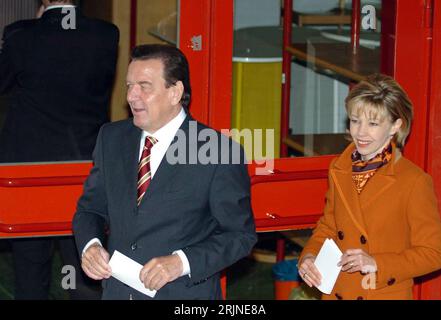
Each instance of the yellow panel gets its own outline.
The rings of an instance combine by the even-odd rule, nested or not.
[[[233,99],[232,122],[232,128],[237,128],[238,130],[249,129],[253,130],[253,146],[261,133],[263,146],[262,150],[249,145],[244,145],[248,159],[258,159],[267,158],[266,137],[265,129],[270,129],[274,130],[274,146],[271,151],[275,158],[280,157],[280,127],[281,105],[281,80],[282,66],[281,62],[255,63],[233,62]],[[263,132],[254,131],[261,128]],[[239,141],[243,144],[243,138]],[[236,135],[235,139],[239,140]]]

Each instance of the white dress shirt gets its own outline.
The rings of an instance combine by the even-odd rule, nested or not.
[[[186,113],[182,107],[180,113],[168,123],[152,134],[143,130],[139,144],[139,159],[141,159],[142,152],[144,147],[146,135],[152,136],[157,139],[158,142],[154,144],[151,150],[150,161],[151,177],[152,181],[156,172],[165,154],[178,130],[186,118]],[[190,276],[190,267],[188,259],[182,250],[177,250],[172,253],[176,254],[180,257],[183,264],[183,271],[181,276],[188,275]],[[86,244],[83,250],[83,254],[93,243],[98,243],[102,245],[98,238],[94,238]]]
[[[186,114],[183,108],[182,108],[179,114],[169,122],[154,133],[152,134],[146,131],[143,131],[140,141],[139,152],[139,159],[140,161],[145,142],[146,135],[152,136],[157,139],[158,142],[154,144],[151,150],[150,162],[151,176],[153,180],[155,175],[155,174],[166,152],[174,138],[178,130],[182,124],[186,117]]]

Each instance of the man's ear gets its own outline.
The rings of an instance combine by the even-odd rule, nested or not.
[[[182,81],[177,81],[174,85],[170,87],[170,93],[171,103],[174,105],[180,104],[179,103],[184,93],[184,87]]]

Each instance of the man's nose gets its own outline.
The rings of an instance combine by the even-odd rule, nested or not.
[[[131,85],[127,90],[127,101],[129,102],[137,100],[139,96],[139,86],[137,85]]]

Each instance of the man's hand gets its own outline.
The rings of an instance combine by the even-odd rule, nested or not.
[[[143,281],[145,287],[150,290],[159,290],[166,284],[173,281],[179,277],[182,273],[183,269],[183,265],[181,259],[177,254],[167,256],[159,257],[151,259],[148,263],[144,265],[140,272],[140,279],[142,283]]]
[[[110,258],[109,253],[100,245],[96,243],[90,246],[82,256],[82,268],[86,274],[86,275],[95,280],[107,279],[111,277],[111,269],[108,263]]]

